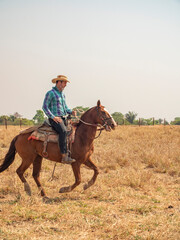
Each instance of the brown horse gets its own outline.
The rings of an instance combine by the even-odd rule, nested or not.
[[[89,168],[94,170],[94,174],[92,178],[88,183],[84,185],[84,190],[88,188],[93,185],[96,179],[99,172],[96,166],[91,160],[91,156],[94,150],[93,143],[96,133],[97,127],[99,124],[105,128],[108,131],[115,128],[116,124],[112,117],[105,108],[101,104],[99,100],[96,106],[90,109],[83,114],[79,122],[76,130],[74,143],[72,145],[72,149],[71,153],[72,158],[76,160],[76,162],[72,163],[72,167],[74,174],[75,178],[75,182],[73,185],[61,188],[59,192],[61,193],[68,192],[72,191],[76,186],[80,184],[81,180],[80,168],[81,164],[85,164]],[[24,188],[27,194],[31,196],[31,189],[24,176],[24,172],[28,169],[31,164],[33,164],[33,177],[41,193],[41,196],[46,196],[45,192],[41,185],[40,180],[40,172],[42,163],[43,155],[43,142],[36,140],[28,140],[29,135],[30,137],[31,131],[30,133],[17,135],[12,141],[8,152],[6,155],[3,163],[0,167],[0,172],[2,172],[6,169],[13,163],[15,157],[16,151],[22,159],[22,162],[20,166],[16,171],[19,177],[24,184]],[[61,162],[62,157],[57,143],[53,143],[49,142],[47,147],[48,157],[49,160],[57,162]]]

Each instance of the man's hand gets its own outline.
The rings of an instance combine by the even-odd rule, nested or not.
[[[76,111],[72,111],[72,115],[75,116],[76,116],[77,112]]]
[[[53,120],[57,123],[61,123],[62,121],[61,117],[54,117]]]

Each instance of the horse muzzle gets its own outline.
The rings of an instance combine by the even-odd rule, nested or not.
[[[111,129],[114,130],[115,130],[115,129],[117,125],[113,118],[112,117],[111,121],[108,122],[105,126],[106,131],[111,131]]]

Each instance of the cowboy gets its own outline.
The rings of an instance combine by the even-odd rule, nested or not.
[[[58,75],[57,78],[52,79],[52,83],[56,84],[56,86],[46,93],[42,108],[49,119],[49,121],[52,127],[59,135],[59,146],[61,151],[62,157],[61,163],[71,164],[71,163],[75,162],[75,160],[69,157],[67,153],[67,137],[66,118],[67,114],[71,114],[75,116],[77,111],[73,111],[67,107],[65,96],[63,92],[64,89],[69,81],[66,76],[62,75]]]

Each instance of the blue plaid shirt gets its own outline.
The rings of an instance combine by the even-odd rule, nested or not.
[[[43,103],[43,107],[42,107],[44,111],[48,118],[53,118],[58,116],[59,117],[67,115],[72,113],[72,110],[68,108],[66,102],[64,93],[59,91],[57,87],[53,87],[52,90],[51,90],[47,92]]]

